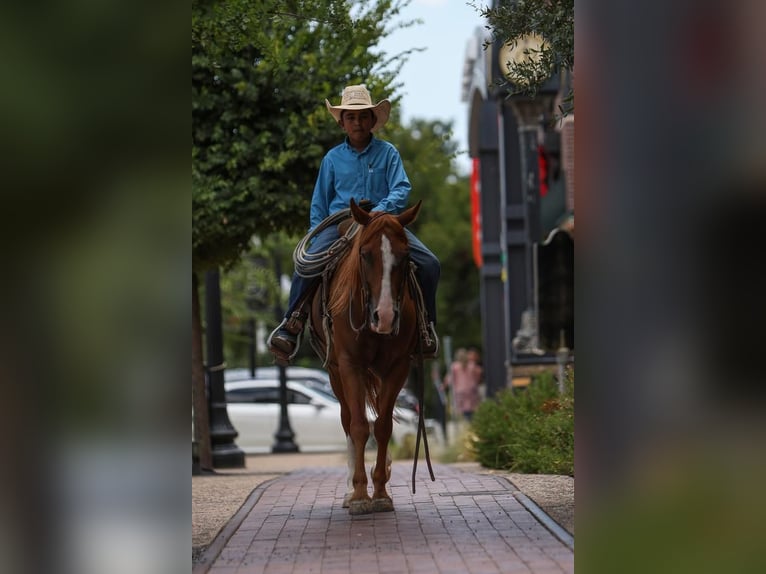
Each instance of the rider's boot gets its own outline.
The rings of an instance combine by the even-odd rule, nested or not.
[[[434,322],[429,322],[425,329],[421,329],[421,351],[424,358],[430,359],[437,358],[439,347],[439,340],[435,330]]]
[[[295,311],[287,318],[273,331],[268,340],[269,349],[275,357],[278,363],[289,363],[298,350],[299,338],[303,330],[305,321],[308,314],[300,309]]]

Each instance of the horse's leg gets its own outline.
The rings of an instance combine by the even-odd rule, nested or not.
[[[343,379],[344,383],[344,395],[350,410],[349,434],[353,449],[353,471],[352,482],[353,492],[349,501],[349,514],[365,514],[371,512],[370,499],[367,488],[368,482],[364,466],[364,455],[365,447],[369,437],[369,427],[366,414],[366,389],[365,382],[366,373],[355,371],[349,377],[344,373]]]
[[[391,458],[388,449],[388,444],[392,433],[393,421],[393,412],[397,395],[402,385],[398,381],[404,381],[410,367],[406,364],[399,368],[383,382],[379,400],[379,410],[378,417],[375,423],[374,432],[378,447],[376,462],[372,470],[372,478],[374,487],[373,494],[373,511],[377,512],[394,511],[393,502],[386,490],[386,485],[390,478],[391,470]]]
[[[350,514],[365,514],[371,512],[370,499],[367,488],[368,482],[364,466],[364,454],[365,446],[369,437],[369,428],[363,408],[361,415],[352,414],[351,431],[351,440],[353,448],[353,464],[354,468],[353,472],[352,481],[353,492],[349,501],[349,510]]]
[[[372,506],[374,512],[394,511],[393,502],[387,492],[385,484],[390,480],[391,466],[391,458],[388,449],[388,444],[392,431],[392,411],[387,411],[379,413],[374,428],[374,432],[377,444],[377,453],[376,462],[373,466],[371,472],[374,489],[373,490]]]
[[[345,434],[347,442],[347,464],[348,468],[347,485],[347,492],[344,497],[342,507],[347,509],[353,494],[353,477],[355,466],[355,449],[350,434],[350,427],[351,415],[349,406],[345,396],[337,368],[330,365],[328,369],[330,376],[331,385],[334,393],[340,404],[340,410],[341,424]]]
[[[343,508],[348,508],[354,493],[353,480],[355,469],[355,449],[351,438],[347,434],[347,464],[348,468],[347,483],[347,493],[344,497],[343,504]]]
[[[347,491],[343,501],[343,508],[348,508],[354,493],[353,479],[354,475],[356,460],[356,451],[350,435],[350,410],[344,402],[341,406],[341,420],[344,431],[346,435],[347,445],[347,465],[348,469],[347,482]]]

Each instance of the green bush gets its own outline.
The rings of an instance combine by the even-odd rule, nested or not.
[[[473,447],[476,458],[484,467],[509,470],[522,473],[574,475],[574,382],[571,374],[566,382],[564,395],[559,395],[557,383],[551,374],[545,374],[535,378],[526,389],[507,389],[497,393],[493,399],[484,401],[475,412],[472,425],[475,437]]]
[[[454,429],[455,436],[440,449],[438,453],[438,461],[446,464],[460,462],[476,462],[473,450],[473,435],[470,426],[467,422],[463,422]]]

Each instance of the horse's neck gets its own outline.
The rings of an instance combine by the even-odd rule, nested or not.
[[[350,249],[345,253],[329,277],[327,293],[323,296],[327,299],[327,306],[332,314],[346,313],[349,306],[354,298],[359,298],[356,294],[361,288],[361,280],[358,267],[359,251],[358,237],[352,244]]]

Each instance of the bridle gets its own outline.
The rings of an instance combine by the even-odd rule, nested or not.
[[[352,330],[358,335],[364,330],[370,327],[369,319],[372,314],[371,304],[372,299],[370,286],[367,278],[366,269],[367,265],[364,260],[361,250],[364,230],[363,229],[359,239],[359,248],[357,252],[358,264],[362,288],[362,301],[363,321],[360,326],[355,326],[353,318],[353,311],[354,293],[351,292],[349,302],[349,324]],[[395,336],[399,333],[401,314],[401,305],[405,291],[406,284],[409,272],[410,262],[409,249],[407,253],[396,266],[402,270],[397,296],[394,302],[394,325],[392,331],[388,336]],[[375,214],[370,222],[385,214],[381,212],[380,214]]]

